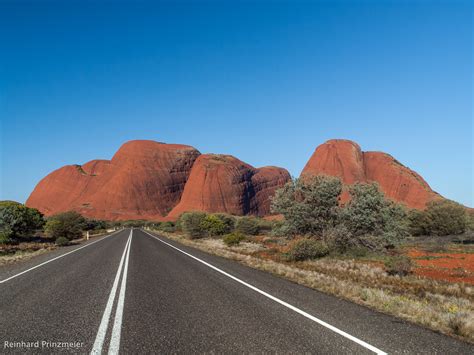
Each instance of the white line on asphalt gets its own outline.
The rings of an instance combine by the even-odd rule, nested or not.
[[[224,275],[249,288],[278,303],[329,329],[346,338],[372,351],[377,354],[386,355],[387,353],[355,337],[329,324],[294,306],[244,281],[226,272],[203,260],[198,258],[151,234],[143,230],[141,230],[150,236],[176,250],[186,255],[207,266]]]
[[[125,297],[126,285],[128,269],[129,257],[131,246],[131,242],[133,238],[133,228],[130,233],[130,242],[128,247],[122,279],[120,289],[119,297],[116,310],[113,328],[110,342],[108,354],[112,355],[119,354],[122,323],[123,310]]]
[[[102,347],[104,342],[108,327],[109,321],[115,298],[116,292],[120,277],[125,257],[129,248],[133,231],[132,229],[128,238],[126,245],[121,258],[111,291],[109,295],[108,299],[101,321],[95,340],[91,353],[92,354],[102,354]]]
[[[83,246],[75,249],[71,251],[46,261],[37,265],[5,279],[0,281],[0,284],[8,281],[28,272],[40,267],[53,261],[61,258],[65,256],[73,253],[77,251],[92,245],[103,240],[104,240],[113,235],[120,232],[121,231],[117,231],[105,237]]]

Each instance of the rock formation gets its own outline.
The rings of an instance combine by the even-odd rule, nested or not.
[[[255,168],[231,156],[206,154],[202,156],[195,148],[184,145],[168,144],[142,140],[127,142],[118,150],[111,160],[93,160],[83,165],[68,165],[53,172],[40,181],[28,199],[25,205],[37,208],[46,215],[71,210],[75,210],[87,217],[111,220],[141,219],[162,220],[173,210],[167,219],[173,219],[183,212],[190,210],[199,210],[211,212],[224,212],[240,215],[250,214],[257,215],[265,215],[270,213],[270,198],[276,190],[289,180],[290,176],[285,169],[273,167]]]
[[[356,182],[377,182],[386,196],[411,208],[423,209],[429,201],[442,197],[433,191],[420,175],[404,166],[388,154],[379,152],[362,152],[360,147],[353,141],[336,139],[328,141],[322,145],[318,146],[302,171],[302,177],[322,174],[340,177],[344,184],[352,184]],[[343,196],[343,201],[347,199],[347,194]]]
[[[282,186],[290,179],[290,175],[285,169],[273,167],[267,167],[256,169],[234,157],[229,155],[206,154],[199,157],[194,164],[180,202],[170,213],[168,217],[175,218],[185,211],[194,211],[223,212],[238,215],[245,215],[249,214],[262,216],[270,213],[270,198],[274,193],[276,189]]]
[[[72,165],[61,168],[53,172],[40,181],[28,199],[25,205],[37,208],[47,215],[69,210],[75,210],[89,217],[114,220],[119,219],[155,219],[167,214],[179,201],[194,161],[200,154],[195,148],[183,145],[167,144],[150,141],[131,141],[126,143],[119,149],[111,160],[94,160],[83,165]]]

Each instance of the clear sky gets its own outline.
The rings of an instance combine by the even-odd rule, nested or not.
[[[0,198],[24,202],[38,181],[48,173],[66,164],[83,163],[95,158],[110,158],[123,142],[133,139],[146,139],[193,145],[202,152],[231,154],[255,166],[274,165],[285,167],[297,177],[316,146],[331,138],[345,138],[357,141],[364,150],[383,150],[422,175],[435,190],[449,198],[474,207],[473,148],[473,44],[473,1],[258,1],[171,2],[121,1],[44,1],[0,0],[0,67],[1,171]]]

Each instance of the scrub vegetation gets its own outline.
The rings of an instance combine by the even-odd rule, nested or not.
[[[347,192],[350,197],[345,203],[340,202],[344,187],[338,178],[319,176],[311,179],[295,179],[277,191],[272,203],[272,211],[281,217],[271,221],[253,217],[226,216],[229,232],[223,233],[217,215],[200,212],[187,212],[169,229],[165,223],[156,223],[151,227],[168,237],[207,252],[235,260],[251,267],[267,271],[290,280],[402,318],[474,343],[474,254],[472,225],[472,220],[465,208],[451,201],[437,201],[430,203],[425,211],[412,211],[401,205],[387,199],[376,184],[356,184],[348,187]]]

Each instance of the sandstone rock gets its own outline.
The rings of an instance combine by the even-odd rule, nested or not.
[[[201,156],[196,160],[185,188],[180,203],[170,212],[169,217],[176,218],[185,211],[193,211],[222,212],[238,215],[264,215],[270,213],[270,199],[276,188],[283,186],[290,178],[287,171],[281,168],[269,167],[256,169],[234,157],[229,155],[206,154]]]
[[[111,161],[101,160],[94,160],[81,166],[67,166],[57,170],[45,177],[36,187],[25,204],[37,208],[47,215],[73,209],[89,217],[105,219],[158,219],[168,213],[178,202],[194,161],[200,154],[197,150],[189,146],[169,144],[141,140],[127,142],[118,150]]]
[[[352,184],[356,182],[377,182],[387,197],[404,204],[411,208],[423,209],[429,201],[442,197],[433,191],[420,175],[404,166],[388,154],[377,152],[362,152],[359,146],[354,142],[346,140],[330,140],[317,147],[301,174],[302,178],[321,174],[340,177],[344,184]],[[349,197],[346,191],[341,198],[345,203]]]

